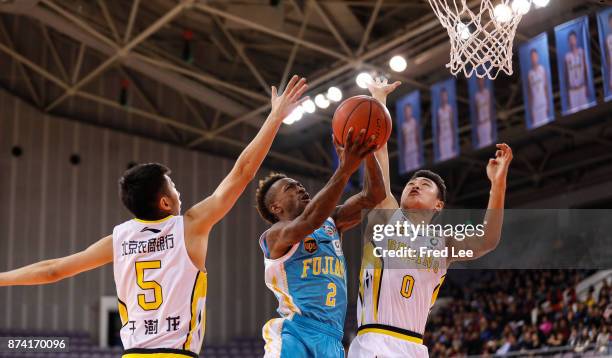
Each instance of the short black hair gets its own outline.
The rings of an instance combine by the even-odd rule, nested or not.
[[[161,212],[158,206],[158,202],[161,195],[165,194],[167,190],[165,176],[170,174],[170,169],[158,163],[148,163],[136,165],[125,171],[123,176],[119,179],[120,195],[121,199],[126,208],[137,218],[145,220],[157,220],[162,218],[166,214]]]
[[[272,185],[278,181],[287,177],[285,174],[272,172],[267,176],[263,179],[259,181],[258,187],[256,193],[257,210],[260,216],[269,223],[274,224],[280,220],[268,209],[268,203],[266,199],[267,194]]]
[[[410,181],[418,177],[423,177],[432,180],[436,185],[438,189],[438,199],[446,203],[447,190],[443,179],[437,174],[429,170],[418,170],[411,176]]]

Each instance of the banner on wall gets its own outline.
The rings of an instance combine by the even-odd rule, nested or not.
[[[437,83],[431,87],[433,140],[434,146],[434,158],[435,162],[441,162],[458,156],[459,150],[458,120],[456,94],[456,81],[454,77]]]
[[[550,60],[549,55],[547,33],[542,33],[519,47],[519,57],[525,107],[525,117],[527,128],[530,129],[536,128],[546,124],[554,120],[554,107],[551,78]]]
[[[404,174],[416,170],[424,165],[424,158],[423,154],[421,116],[420,95],[420,91],[414,91],[404,96],[396,102],[396,122],[398,139],[399,155],[398,154],[399,164],[398,166],[400,174]]]
[[[470,113],[472,129],[472,141],[474,149],[479,149],[490,145],[497,141],[497,129],[493,81],[487,78],[480,78],[473,76],[468,79],[470,109]]]
[[[612,7],[606,8],[608,9],[603,10],[597,14],[598,28],[602,61],[602,72],[604,95],[605,102],[612,100]]]
[[[559,76],[561,100],[562,114],[571,114],[594,106],[596,102],[590,53],[588,18],[586,15],[555,27],[555,35]]]

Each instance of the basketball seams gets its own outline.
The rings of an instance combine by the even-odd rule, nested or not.
[[[337,139],[338,140],[342,143],[345,137],[346,128],[348,124],[353,113],[364,103],[369,102],[369,100],[368,99],[364,99],[357,104],[346,117],[346,118],[342,132],[342,134],[341,138]],[[344,142],[343,145],[345,144]]]
[[[372,113],[372,101],[369,101],[369,108],[368,123],[366,127],[365,135],[367,136],[369,132],[369,128],[371,123]]]
[[[385,137],[389,139],[392,131],[392,125],[390,128],[390,124],[392,124],[392,121],[391,117],[389,116],[391,120],[391,121],[383,120],[383,121],[385,125]],[[378,107],[378,109],[382,112],[381,114],[383,118],[387,117],[386,109],[383,104],[377,101],[376,103]]]

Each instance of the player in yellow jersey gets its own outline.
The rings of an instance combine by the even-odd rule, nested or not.
[[[83,251],[65,257],[43,261],[8,272],[0,273],[0,286],[17,285],[35,285],[55,282],[112,262],[117,291],[119,310],[123,325],[120,332],[125,351],[124,358],[150,357],[197,357],[201,349],[205,325],[205,305],[207,293],[206,258],[210,231],[230,210],[256,173],[268,152],[283,120],[303,101],[302,96],[307,88],[306,79],[293,76],[283,94],[279,96],[275,87],[271,87],[271,112],[256,136],[241,154],[230,172],[211,195],[195,205],[180,216],[181,206],[180,195],[169,176],[170,172],[164,165],[154,163],[139,165],[128,170],[120,180],[121,201],[135,218],[115,227],[112,234],[98,241]]]
[[[374,254],[374,246],[392,250],[404,245],[426,247],[443,250],[447,247],[457,250],[473,250],[473,260],[496,248],[500,238],[508,167],[512,158],[511,149],[505,144],[498,144],[495,158],[489,160],[486,171],[491,183],[491,189],[483,237],[475,240],[466,238],[462,241],[417,235],[413,240],[403,235],[387,237],[381,241],[373,241],[364,248],[361,270],[357,312],[358,332],[349,349],[348,358],[368,358],[383,357],[387,358],[428,357],[428,351],[423,342],[423,335],[429,312],[436,298],[446,273],[446,268],[453,259],[415,259],[415,264],[398,267],[384,267],[384,261]],[[439,175],[427,170],[417,171],[406,185],[399,204],[390,190],[389,162],[386,144],[375,153],[382,168],[387,197],[377,208],[388,209],[391,213],[383,215],[389,224],[408,222],[413,223],[429,223],[436,214],[444,208],[446,197],[446,187]],[[398,86],[397,82],[391,85],[378,81],[368,86],[372,96],[385,104],[388,95]]]

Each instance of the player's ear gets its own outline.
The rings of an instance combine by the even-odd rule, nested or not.
[[[274,203],[270,205],[269,209],[271,213],[278,217],[278,215],[282,212],[282,208],[276,204]]]
[[[438,212],[442,211],[443,207],[444,209],[444,205],[445,203],[443,201],[439,200],[438,199],[435,205],[435,211]]]
[[[166,195],[162,195],[159,201],[159,206],[162,211],[168,211],[172,210],[172,202],[170,198]]]

